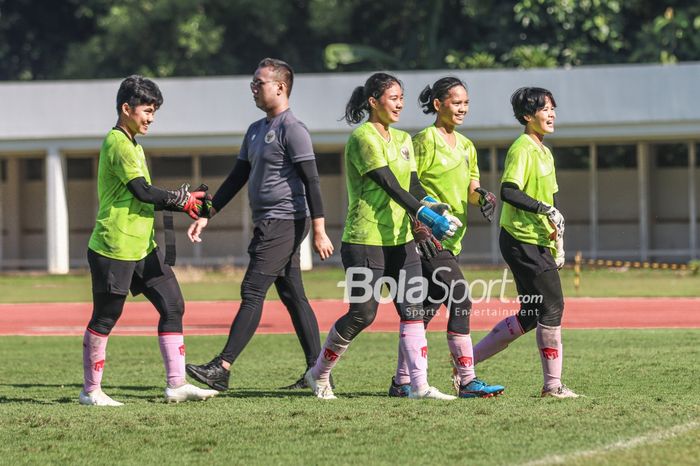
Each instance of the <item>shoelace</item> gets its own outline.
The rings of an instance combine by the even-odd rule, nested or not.
[[[486,386],[486,383],[483,381],[477,378],[474,378],[471,383],[474,383],[477,387],[482,388],[482,387]]]

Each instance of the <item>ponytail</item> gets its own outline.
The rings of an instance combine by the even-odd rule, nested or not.
[[[403,88],[402,82],[397,78],[384,72],[378,72],[370,76],[367,80],[364,86],[359,86],[354,89],[350,98],[346,106],[345,113],[343,117],[348,124],[356,124],[361,122],[364,118],[370,114],[371,110],[368,100],[371,97],[379,100],[386,90],[396,83]]]
[[[365,95],[365,86],[359,86],[354,89],[350,98],[346,105],[344,117],[345,121],[349,124],[356,124],[361,122],[365,118],[365,113],[369,114],[370,109],[368,101]]]
[[[431,86],[426,86],[421,92],[418,99],[419,105],[425,114],[437,113],[437,112],[432,102],[436,99],[443,103],[449,95],[450,90],[455,87],[461,86],[467,89],[466,83],[455,77],[445,77],[436,81],[431,88]]]

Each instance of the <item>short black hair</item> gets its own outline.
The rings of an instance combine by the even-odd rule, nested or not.
[[[117,107],[117,114],[121,113],[121,107],[125,102],[131,107],[135,107],[139,105],[154,105],[157,110],[163,104],[163,98],[159,87],[151,80],[139,75],[131,75],[123,80],[119,88],[116,101]]]
[[[515,118],[523,125],[526,126],[527,122],[524,117],[529,114],[531,116],[546,106],[546,98],[549,98],[553,107],[556,107],[556,102],[551,92],[546,89],[538,87],[521,87],[514,92],[510,99]]]
[[[292,68],[289,64],[282,60],[268,57],[260,61],[257,68],[272,68],[278,80],[284,82],[287,87],[287,96],[290,96],[293,85],[294,77],[294,73]]]

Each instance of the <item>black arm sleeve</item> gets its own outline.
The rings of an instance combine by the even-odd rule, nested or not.
[[[367,176],[381,187],[388,195],[411,215],[415,216],[421,205],[419,201],[410,193],[402,188],[395,176],[388,166],[384,166],[371,171],[367,172]]]
[[[138,177],[133,179],[127,183],[127,189],[140,201],[146,203],[153,204],[157,210],[161,210],[165,207],[166,203],[170,196],[167,191],[156,187],[147,183],[146,179],[143,177]]]
[[[324,215],[319,176],[315,160],[305,160],[307,161],[298,162],[293,164],[304,184],[306,192],[306,197],[311,217],[313,219],[324,217]]]
[[[501,184],[501,199],[506,202],[519,209],[534,213],[538,213],[540,202],[531,197],[518,188],[518,186],[513,183],[506,182]]]
[[[251,166],[249,162],[238,159],[235,166],[215,194],[212,200],[212,206],[217,212],[221,210],[240,190],[247,183],[251,169]]]
[[[558,193],[554,193],[553,196],[553,207],[558,208],[557,205],[558,205],[557,196]]]
[[[416,199],[421,200],[427,196],[427,194],[425,190],[421,184],[416,171],[412,171],[411,174],[409,191]]]

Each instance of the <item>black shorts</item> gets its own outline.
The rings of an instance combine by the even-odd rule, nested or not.
[[[517,290],[521,300],[520,309],[517,315],[520,323],[524,330],[528,331],[534,328],[538,322],[545,325],[556,326],[560,325],[564,307],[564,301],[560,278],[550,250],[546,247],[519,242],[502,228],[499,240],[502,254],[513,274]]]
[[[424,316],[422,303],[422,298],[412,290],[416,285],[410,285],[416,277],[422,277],[420,260],[415,242],[411,241],[405,244],[393,246],[382,246],[355,244],[343,242],[341,246],[341,259],[346,272],[346,278],[355,279],[354,274],[347,277],[349,268],[361,268],[365,269],[364,273],[369,273],[367,284],[373,291],[378,280],[384,277],[391,277],[398,285],[398,289],[403,289],[404,293],[398,292],[394,299],[394,305],[401,319],[405,321],[423,320]],[[367,312],[369,304],[372,313],[376,312],[378,302],[373,295],[364,304],[350,303],[350,314],[354,311]],[[347,290],[349,296],[363,296],[365,291],[361,286],[351,287]],[[421,299],[417,302],[411,302],[408,296]],[[405,275],[401,276],[402,270]]]
[[[255,224],[253,238],[248,248],[250,260],[247,270],[265,275],[280,276],[286,275],[290,268],[300,268],[300,245],[310,230],[310,219],[306,218],[292,220],[280,219],[263,219]]]
[[[394,246],[378,246],[347,243],[343,242],[341,246],[341,257],[344,268],[347,269],[351,267],[364,267],[376,270],[382,270],[385,276],[394,276],[398,277],[400,271],[408,269],[420,271],[420,259],[415,242],[411,241],[405,244]],[[413,275],[420,276],[420,273]],[[407,279],[412,277],[406,276]]]
[[[144,258],[138,261],[132,261],[113,259],[99,254],[89,249],[87,254],[92,278],[92,293],[108,293],[120,295],[127,295],[129,291],[135,296],[152,287],[168,279],[176,279],[170,265],[164,263],[164,255],[157,247]]]
[[[422,271],[424,278],[428,280],[429,286],[429,294],[430,304],[446,304],[451,301],[444,287],[446,285],[452,290],[456,282],[460,281],[464,283],[468,292],[468,286],[456,258],[450,250],[443,249],[435,256],[429,259],[421,257]],[[454,299],[459,300],[464,303],[465,307],[471,308],[471,303],[468,297],[466,296],[454,296]],[[437,283],[434,278],[439,282]]]
[[[535,276],[543,272],[550,270],[557,270],[556,264],[549,248],[544,246],[520,242],[511,235],[503,228],[501,228],[499,239],[499,244],[502,256],[510,268],[513,274]]]

